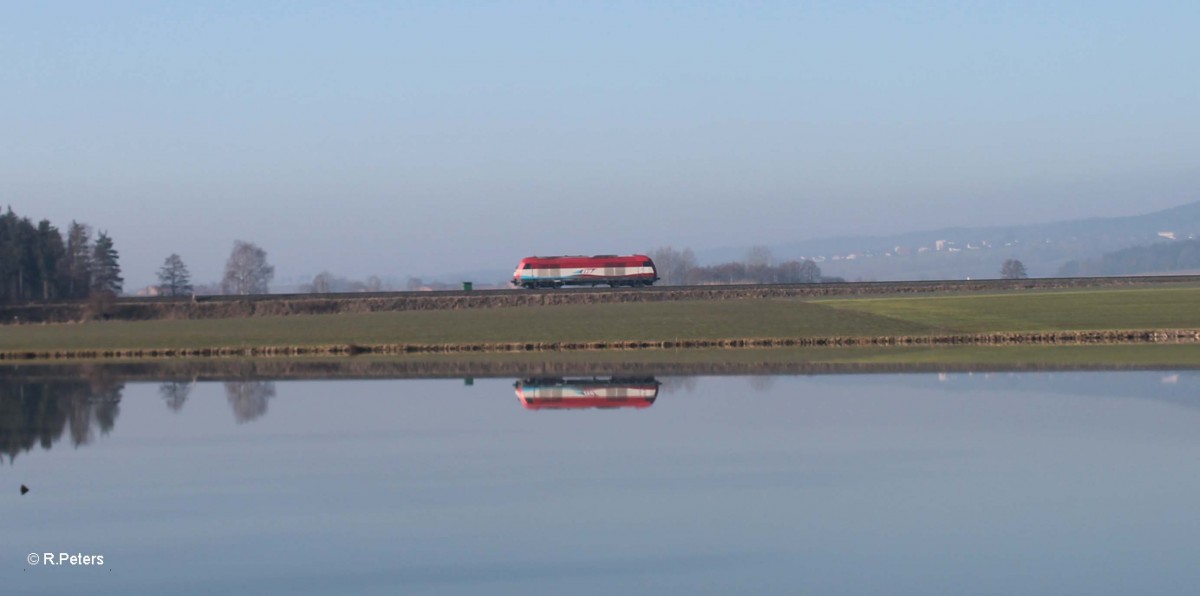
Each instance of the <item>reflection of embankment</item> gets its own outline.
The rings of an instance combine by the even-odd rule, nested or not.
[[[873,373],[990,372],[1196,369],[1200,363],[1161,365],[1157,364],[1071,363],[1038,362],[1013,364],[941,363],[865,363],[780,361],[708,362],[597,362],[497,360],[459,361],[455,360],[360,359],[337,358],[318,360],[259,359],[232,360],[217,359],[141,362],[112,362],[100,364],[46,364],[19,366],[0,366],[0,384],[77,379],[93,370],[127,381],[229,381],[264,380],[506,377],[510,378],[616,376],[691,376],[776,374],[791,375]]]
[[[514,383],[515,392],[524,408],[532,410],[647,408],[653,404],[658,394],[660,383],[653,377],[570,378],[552,377],[520,379]]]
[[[94,439],[98,430],[101,435],[107,434],[114,426],[125,381],[93,370],[93,377],[70,380],[48,380],[43,382],[23,383],[0,382],[0,452],[8,456],[10,462],[21,452],[29,451],[39,445],[45,450],[65,436],[69,437],[73,446],[85,445]]]

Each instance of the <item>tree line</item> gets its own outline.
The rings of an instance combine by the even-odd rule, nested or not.
[[[46,219],[34,224],[30,218],[18,216],[10,207],[0,218],[0,304],[22,302],[85,299],[101,302],[121,294],[124,289],[119,253],[107,232],[101,231],[93,237],[93,229],[85,223],[72,221],[64,234]],[[275,269],[267,262],[266,252],[256,245],[238,240],[234,243],[220,286],[220,292],[228,294],[266,294]],[[170,254],[158,272],[159,294],[170,296],[191,295],[194,290],[189,271],[179,254]]]
[[[124,281],[121,275],[118,253],[111,238],[102,230],[93,240],[90,225],[72,221],[65,236],[46,219],[35,224],[27,217],[19,217],[10,207],[0,218],[0,303],[86,298],[101,295],[116,295],[122,291]]]
[[[820,267],[812,260],[792,260],[776,263],[769,249],[760,246],[749,249],[743,261],[734,261],[706,266],[699,266],[691,248],[679,250],[669,246],[654,249],[646,253],[654,261],[661,285],[769,284],[782,283],[816,283],[845,281],[840,278],[823,276]]]
[[[223,277],[219,285],[197,288],[193,285],[190,273],[186,265],[178,254],[172,254],[167,257],[158,273],[158,294],[165,296],[185,296],[197,293],[206,294],[248,295],[269,293],[269,285],[274,276],[275,267],[269,264],[266,251],[253,243],[237,239],[226,263]]]
[[[1098,258],[1070,261],[1060,268],[1059,275],[1065,277],[1131,275],[1151,273],[1195,270],[1200,268],[1200,240],[1184,240],[1137,246],[1105,254]]]

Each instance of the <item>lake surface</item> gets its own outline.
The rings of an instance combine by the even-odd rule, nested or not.
[[[0,585],[3,593],[503,594],[728,593],[819,594],[1193,594],[1200,582],[1200,371],[603,378],[598,379],[342,380],[145,383],[109,377],[0,385]],[[29,564],[46,553],[103,556],[102,565]]]

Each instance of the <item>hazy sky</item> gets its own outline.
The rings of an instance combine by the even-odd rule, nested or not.
[[[111,232],[121,253],[128,289],[150,283],[167,254],[181,253],[198,281],[216,280],[235,238],[255,241],[267,250],[281,278],[327,270],[352,277],[421,275],[509,267],[528,254],[638,251],[665,244],[698,248],[787,242],[811,237],[1137,213],[1200,199],[1200,2],[1032,2],[546,3],[324,3],[240,2],[9,2],[0,7],[0,204],[63,228],[74,218]]]

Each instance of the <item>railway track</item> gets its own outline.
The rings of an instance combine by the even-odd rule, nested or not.
[[[657,286],[645,288],[609,288],[523,289],[455,291],[380,292],[177,297],[120,297],[101,315],[90,312],[88,302],[83,300],[48,304],[34,303],[0,306],[0,324],[78,321],[98,317],[122,320],[201,319],[422,310],[444,310],[598,303],[612,303],[769,298],[898,295],[1130,287],[1200,285],[1200,275],[1158,276],[965,280],[890,282],[849,282],[806,284],[763,284],[676,286]]]
[[[986,291],[1113,287],[1118,286],[1200,284],[1200,275],[1164,276],[1081,277],[1071,278],[1035,278],[1015,280],[993,279],[969,280],[939,280],[892,282],[851,282],[792,284],[749,284],[670,286],[655,286],[639,288],[618,288],[600,287],[586,288],[420,291],[361,292],[337,293],[295,293],[240,296],[220,295],[189,297],[122,297],[116,301],[121,304],[129,303],[250,302],[308,300],[346,300],[443,297],[448,298],[466,298],[480,296],[518,296],[541,295],[563,296],[605,294],[652,294],[697,292],[709,295],[716,293],[739,293],[759,291],[778,292],[793,292],[799,295],[849,295],[903,293],[926,293],[964,291]]]

